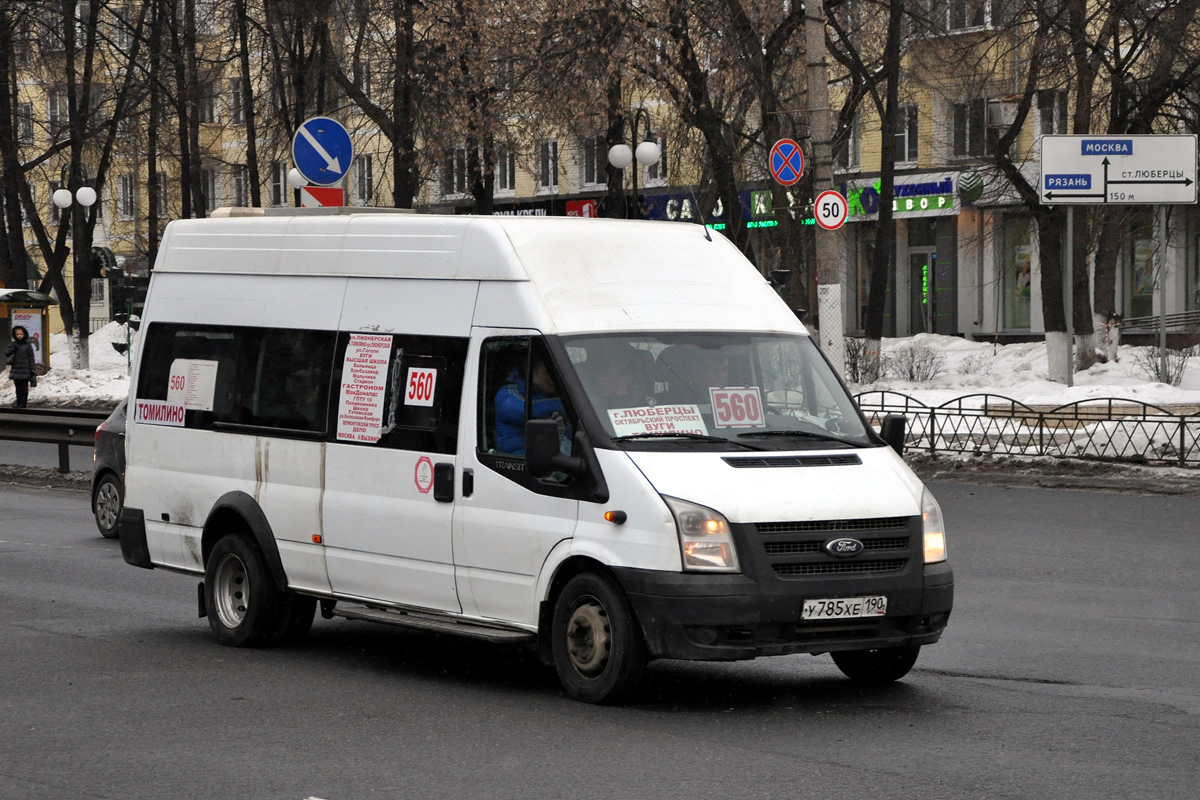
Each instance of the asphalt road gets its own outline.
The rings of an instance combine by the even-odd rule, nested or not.
[[[524,651],[403,632],[359,622],[317,620],[308,643],[297,649],[237,650],[216,646],[196,612],[194,579],[125,566],[116,542],[99,539],[88,514],[86,492],[0,487],[0,798],[424,798],[923,798],[1192,798],[1200,779],[1200,596],[1199,499],[934,484],[946,516],[957,582],[956,609],[943,641],[925,650],[910,676],[894,686],[864,691],[844,680],[826,657],[795,656],[728,665],[658,662],[642,699],[624,707],[592,707],[565,699],[553,675]]]

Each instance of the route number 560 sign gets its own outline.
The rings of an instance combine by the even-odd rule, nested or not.
[[[845,198],[838,192],[834,190],[826,190],[819,194],[814,203],[814,216],[818,225],[825,230],[835,230],[841,227],[846,221],[848,214],[848,204]]]
[[[758,387],[746,387],[744,388],[710,388],[710,395],[715,426],[719,428],[732,427],[765,427],[765,420]]]

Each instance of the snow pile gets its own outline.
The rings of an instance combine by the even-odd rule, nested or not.
[[[1179,387],[1151,381],[1139,365],[1135,350],[1152,351],[1157,358],[1157,348],[1121,346],[1118,361],[1095,365],[1074,375],[1073,388],[1050,380],[1045,342],[1002,345],[941,335],[920,334],[909,338],[883,340],[882,349],[885,361],[907,347],[923,348],[941,358],[944,365],[941,372],[929,381],[916,382],[887,377],[870,384],[850,385],[853,393],[875,390],[893,391],[911,396],[928,405],[937,405],[962,396],[979,393],[992,393],[1012,398],[1031,406],[1055,406],[1096,398],[1120,398],[1164,406],[1188,406],[1200,404],[1200,358],[1191,359]]]

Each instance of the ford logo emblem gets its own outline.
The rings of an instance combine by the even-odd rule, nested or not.
[[[830,555],[840,558],[847,558],[857,556],[865,550],[865,546],[861,541],[851,538],[845,537],[829,540],[824,544],[824,548]]]

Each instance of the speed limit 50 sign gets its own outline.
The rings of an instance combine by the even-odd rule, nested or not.
[[[838,192],[834,190],[826,190],[819,194],[814,203],[814,217],[818,225],[825,230],[836,230],[844,224],[848,215],[848,204],[846,199]]]

